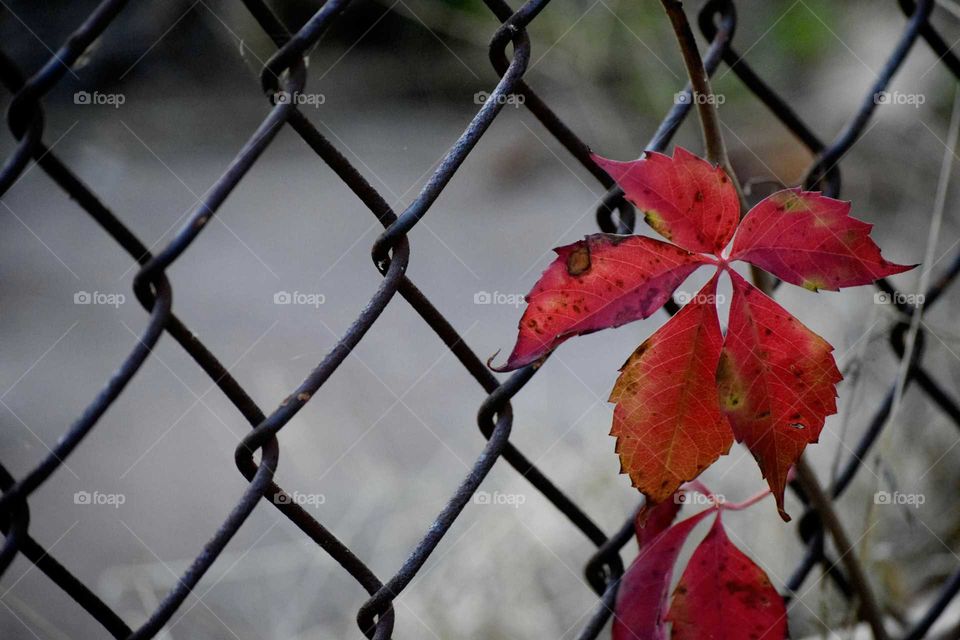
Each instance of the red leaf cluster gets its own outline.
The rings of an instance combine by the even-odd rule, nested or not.
[[[841,380],[830,345],[730,267],[736,260],[750,263],[789,283],[817,291],[865,284],[913,268],[885,261],[869,234],[872,226],[849,216],[850,204],[798,189],[783,189],[760,202],[740,220],[739,201],[732,182],[723,170],[678,147],[673,157],[651,152],[639,161],[619,162],[594,156],[594,160],[615,179],[652,228],[670,243],[642,236],[594,235],[556,250],[558,256],[529,293],[515,347],[501,371],[510,370],[539,361],[568,338],[646,318],[662,307],[681,283],[701,266],[714,266],[718,273],[672,318],[642,344],[624,364],[609,400],[616,403],[612,431],[623,470],[652,503],[662,502],[729,450],[734,438],[749,448],[774,494],[780,514],[788,521],[783,502],[787,474],[808,444],[817,441],[827,416],[836,412],[836,383]],[[726,336],[721,331],[715,306],[718,276],[725,271],[733,281],[733,296]]]
[[[637,522],[638,555],[622,578],[618,589],[612,633],[613,640],[666,640],[668,622],[671,626],[671,640],[700,640],[704,638],[723,638],[727,640],[781,640],[788,635],[787,614],[784,602],[770,582],[764,571],[730,541],[723,527],[720,508],[702,511],[676,524],[671,524],[680,507],[673,501],[667,501],[649,509],[645,519]],[[676,562],[685,542],[697,524],[715,512],[716,518],[709,532],[692,555],[670,598],[670,587]]]

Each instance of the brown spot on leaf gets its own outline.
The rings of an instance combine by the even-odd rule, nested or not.
[[[578,276],[584,273],[590,269],[591,265],[590,251],[588,246],[585,244],[578,247],[568,255],[566,263],[568,274],[572,276]]]

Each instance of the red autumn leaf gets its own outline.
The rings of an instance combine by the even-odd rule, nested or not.
[[[645,237],[595,234],[573,244],[555,249],[558,257],[547,269],[526,298],[528,305],[520,321],[518,340],[506,364],[494,370],[501,371],[513,370],[534,362],[571,336],[619,326],[649,316],[662,307],[673,291],[688,275],[705,262],[703,258],[667,243]]]
[[[723,340],[715,308],[716,274],[691,301],[635,351],[623,366],[609,400],[616,403],[611,434],[617,438],[616,449],[620,457],[622,470],[629,474],[633,484],[653,502],[660,502],[673,494],[682,483],[693,479],[721,455],[727,453],[733,441],[733,435],[719,405],[716,382],[716,373]]]
[[[842,287],[868,284],[880,278],[906,271],[916,266],[900,265],[889,262],[882,257],[879,248],[869,236],[872,225],[849,216],[850,204],[797,188],[776,192],[757,204],[744,219],[737,230],[730,260],[743,260],[762,268],[785,281],[814,291],[821,289],[835,291]]]
[[[652,536],[638,530],[638,539],[642,540],[638,555],[622,577],[617,594],[612,631],[612,640],[666,640],[665,619],[673,569],[683,545],[693,528],[712,511],[707,510],[699,513]],[[669,503],[663,503],[653,509],[657,511],[670,509]],[[651,526],[659,520],[654,518],[654,513],[650,514],[646,526]],[[644,538],[648,543],[642,545]]]
[[[740,205],[733,184],[722,170],[678,147],[672,158],[654,152],[635,162],[618,162],[592,156],[622,187],[626,196],[644,212],[648,223],[677,246],[643,237],[600,234],[556,250],[559,256],[529,293],[515,348],[500,371],[511,370],[537,361],[568,338],[648,317],[665,303],[675,288],[700,265],[714,264],[734,280],[734,299],[722,354],[718,357],[719,331],[715,312],[706,304],[692,303],[652,336],[626,362],[609,400],[616,403],[612,433],[616,438],[622,469],[653,504],[662,500],[728,450],[732,436],[749,447],[777,499],[778,510],[785,519],[784,492],[788,472],[809,443],[816,442],[826,417],[836,412],[835,386],[841,377],[831,354],[832,347],[758,290],[747,284],[730,267],[730,262],[745,260],[791,283],[817,290],[859,285],[913,268],[887,262],[869,236],[870,225],[849,216],[849,204],[797,189],[787,189],[760,202],[736,228]],[[722,252],[733,237],[731,257]],[[712,381],[709,371],[718,362]],[[714,396],[723,415],[718,417]]]
[[[706,537],[700,544],[689,561],[673,594],[667,620],[672,623],[671,640],[701,640],[705,638],[722,638],[726,640],[782,640],[788,636],[787,615],[784,601],[771,584],[764,571],[729,541],[719,515]]]
[[[739,200],[733,184],[723,170],[677,146],[673,158],[654,152],[648,152],[642,160],[628,162],[613,161],[594,155],[593,160],[610,175],[622,188],[626,197],[642,211],[648,224],[659,233],[679,246],[692,251],[717,254],[730,242],[739,218]]]
[[[801,323],[770,298],[732,271],[733,295],[728,328],[717,374],[720,404],[728,418],[738,441],[743,442],[754,455],[776,499],[781,516],[790,520],[784,509],[784,494],[788,472],[808,444],[817,441],[826,417],[836,412],[836,384],[842,377],[831,354],[832,346]]]

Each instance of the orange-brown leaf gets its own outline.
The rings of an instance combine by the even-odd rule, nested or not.
[[[728,452],[733,440],[733,434],[719,406],[716,383],[716,373],[722,345],[722,337],[715,307],[717,276],[715,275],[692,300],[638,348],[623,366],[610,398],[616,405],[611,435],[617,438],[616,449],[620,457],[622,471],[629,475],[633,484],[653,502],[660,502],[670,497],[682,483],[693,479],[721,455]]]

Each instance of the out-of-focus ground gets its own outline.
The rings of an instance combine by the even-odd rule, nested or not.
[[[162,248],[268,111],[256,73],[272,50],[239,1],[132,6],[47,99],[46,142],[146,244]],[[232,462],[234,447],[249,427],[193,362],[167,337],[75,454],[32,497],[30,531],[134,626],[151,611],[222,521],[247,484]],[[381,279],[368,254],[380,225],[293,132],[284,130],[197,240],[169,270],[176,312],[266,410],[275,407],[319,361],[362,308]],[[382,578],[395,573],[485,444],[475,418],[485,394],[399,295],[344,364],[280,435],[279,481]],[[137,340],[147,317],[130,292],[135,263],[37,168],[32,169],[0,200],[0,400],[0,459],[17,478],[33,467],[92,399]],[[303,111],[399,211],[410,202],[477,109],[475,94],[495,86],[485,47],[498,23],[478,2],[358,2],[310,55],[308,91],[324,95],[323,104]],[[521,308],[514,304],[550,261],[550,249],[595,231],[594,209],[602,190],[525,109],[508,105],[411,236],[410,276],[482,358],[511,346]],[[470,504],[397,605],[397,638],[573,638],[597,601],[581,575],[593,545],[506,463],[499,462],[483,485],[492,504]],[[553,2],[530,29],[534,53],[526,79],[589,145],[610,158],[637,158],[682,83],[683,67],[658,2]],[[838,508],[887,607],[906,613],[959,565],[958,428],[913,388]],[[257,509],[159,638],[360,638],[354,616],[367,595],[353,579],[268,504]],[[514,400],[513,442],[608,533],[618,528],[638,502],[613,453],[607,396],[623,359],[667,317],[661,313],[646,321],[568,342]],[[864,97],[905,23],[895,3],[800,1],[741,4],[736,46],[824,140],[833,139]],[[890,88],[924,102],[881,105],[869,129],[842,161],[844,192],[892,261],[923,261],[955,82],[921,41]],[[897,371],[885,334],[897,317],[868,287],[821,295],[783,286],[777,299],[833,344],[847,378],[840,388],[840,410],[808,453],[824,479],[848,455]],[[799,183],[811,158],[724,66],[714,81],[728,145],[740,177]],[[104,631],[22,557],[0,581],[0,636],[7,639],[104,637]],[[0,17],[1,46],[31,72],[95,3],[13,3]],[[726,519],[737,541],[781,587],[802,554],[796,532],[766,503]],[[947,298],[925,317],[927,366],[952,395],[960,378],[957,303]],[[794,636],[815,634],[850,620],[851,610],[815,570],[789,613]],[[737,445],[703,479],[730,500],[746,497],[763,486],[756,463]],[[960,242],[955,191],[951,187],[931,266],[939,274]],[[124,95],[121,106],[74,104],[76,91]],[[877,490],[924,496],[921,506],[874,504]],[[125,295],[119,306],[74,304],[77,292]],[[957,17],[941,6],[934,17],[951,43],[960,33]],[[278,291],[312,295],[317,306],[274,304]],[[676,142],[700,152],[696,122],[690,118]],[[83,504],[78,494],[122,495],[123,504]],[[893,279],[904,291],[916,291],[919,270]],[[292,21],[310,15],[306,6],[288,13]],[[5,157],[14,147],[8,134],[0,142]]]

